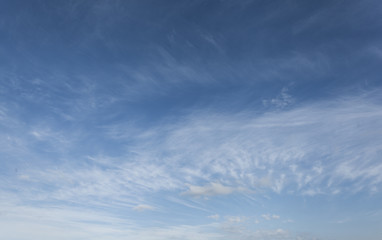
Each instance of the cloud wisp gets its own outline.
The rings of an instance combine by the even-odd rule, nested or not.
[[[381,219],[382,175],[382,154],[381,41],[380,1],[261,1],[253,0],[231,1],[139,1],[22,1],[1,1],[0,45],[0,232],[5,239],[113,240],[140,239],[144,240],[181,239],[219,240],[316,239],[298,231],[305,230],[340,239],[374,239]]]
[[[196,197],[205,196],[227,195],[237,192],[238,192],[246,190],[242,188],[236,188],[225,186],[219,183],[213,182],[203,186],[188,185],[189,189],[181,194],[186,195],[188,195]]]
[[[142,131],[134,130],[137,134],[131,138],[131,143],[124,155],[116,157],[100,156],[86,157],[87,164],[79,164],[70,160],[59,165],[46,165],[43,171],[36,168],[21,171],[14,183],[22,195],[69,201],[76,201],[82,198],[87,199],[92,196],[92,201],[107,202],[107,199],[121,200],[128,195],[131,208],[142,203],[140,197],[145,194],[166,191],[182,193],[182,197],[210,197],[243,193],[247,191],[254,193],[268,191],[281,193],[287,190],[301,195],[334,194],[341,192],[356,193],[361,191],[374,192],[381,188],[382,179],[380,174],[382,166],[379,160],[379,153],[382,145],[380,135],[382,113],[380,105],[371,98],[354,97],[299,107],[286,111],[266,113],[261,115],[245,112],[233,116],[220,113],[202,112],[192,114],[176,123],[168,124]],[[120,124],[112,131],[125,131]],[[106,139],[111,137],[108,132],[104,132]]]
[[[140,204],[138,205],[133,207],[133,210],[138,211],[154,210],[155,208],[152,206],[144,204]]]

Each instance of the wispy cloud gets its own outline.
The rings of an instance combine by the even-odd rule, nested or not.
[[[150,210],[154,210],[155,208],[152,206],[144,204],[140,204],[138,205],[133,207],[133,210],[140,211]]]
[[[330,201],[331,206],[362,197],[362,201],[350,201],[360,210],[377,210],[382,192],[382,115],[380,70],[381,50],[379,29],[381,4],[377,0],[304,3],[285,1],[160,1],[118,1],[63,1],[55,3],[22,1],[19,5],[0,0],[0,8],[4,10],[0,27],[3,36],[0,41],[0,223],[4,238],[27,239],[156,239],[246,240],[277,239],[314,239],[286,228],[318,228],[314,221],[300,221],[298,210],[307,210],[316,199]],[[341,213],[334,220],[365,222],[351,214],[342,214],[342,204],[336,211]],[[321,222],[330,223],[325,214],[317,212]],[[287,215],[291,208],[296,216]],[[297,224],[287,224],[293,218]],[[374,222],[378,215],[370,215]]]
[[[208,218],[215,219],[213,220],[217,220],[221,217],[220,216],[219,214],[216,214],[208,216]]]
[[[55,207],[43,206],[45,207],[19,206],[12,204],[7,204],[3,202],[1,204],[2,217],[0,220],[1,225],[9,230],[3,232],[5,238],[13,238],[26,239],[31,237],[36,238],[43,238],[48,237],[58,239],[84,238],[93,237],[100,239],[119,239],[122,227],[134,227],[131,221],[114,217],[107,213],[93,210],[77,208],[71,208],[67,206]],[[23,231],[16,230],[23,226]]]
[[[288,88],[286,87],[284,87],[278,96],[269,100],[263,100],[262,102],[264,106],[272,106],[272,105],[278,108],[284,108],[294,103],[295,101],[295,99],[289,94],[288,93]]]
[[[177,121],[144,130],[139,128],[134,129],[134,136],[126,135],[120,138],[130,138],[131,144],[123,155],[114,157],[102,155],[80,157],[84,162],[78,163],[72,159],[60,164],[45,164],[43,169],[32,167],[19,170],[12,179],[12,191],[3,185],[2,191],[17,201],[52,202],[55,206],[66,203],[78,205],[86,202],[86,209],[102,207],[117,209],[130,209],[135,212],[154,209],[147,196],[158,196],[162,191],[174,195],[173,200],[167,198],[161,207],[165,212],[172,203],[211,214],[215,212],[198,203],[189,201],[195,199],[187,196],[212,198],[237,194],[253,194],[271,191],[281,194],[286,191],[302,195],[313,196],[320,194],[356,193],[361,191],[378,192],[382,183],[381,166],[378,153],[381,149],[380,135],[382,112],[376,96],[372,94],[359,97],[351,97],[296,107],[288,110],[259,114],[246,111],[235,115],[208,111],[198,111],[190,114]],[[296,235],[285,232],[249,232],[243,229],[241,218],[224,218],[216,214],[208,217],[215,220],[225,219],[224,233],[228,235],[236,231],[242,231],[240,236],[244,239],[250,237],[256,239],[293,239]],[[28,138],[38,141],[50,140],[58,143],[66,139],[66,135],[51,128],[31,127],[28,131]],[[22,155],[37,156],[28,146],[30,140],[20,137],[25,145]],[[277,220],[282,218],[275,214],[265,214],[260,217],[266,220]],[[102,129],[105,139],[115,138],[107,131],[115,126]],[[198,237],[213,238],[222,235],[212,233]],[[106,227],[105,232],[122,230]],[[36,229],[46,230],[42,223]],[[8,177],[3,176],[4,183],[10,181]],[[19,217],[17,221],[30,221]],[[50,148],[59,148],[52,144]],[[118,217],[112,221],[120,221]],[[168,233],[161,232],[164,237]],[[51,226],[57,231],[57,226]],[[7,226],[11,227],[9,220]]]
[[[349,188],[348,180],[353,180],[352,186],[357,187],[356,191],[371,189],[374,185],[381,183],[379,170],[378,152],[380,148],[380,141],[377,133],[381,127],[378,120],[382,114],[380,107],[372,97],[350,97],[300,107],[287,111],[255,115],[248,113],[242,113],[235,116],[213,113],[199,113],[190,115],[187,119],[179,123],[150,130],[150,139],[144,137],[139,141],[145,143],[135,152],[141,152],[140,148],[151,149],[151,153],[145,150],[145,158],[153,157],[159,148],[178,170],[176,176],[191,184],[187,193],[197,195],[205,195],[228,194],[234,192],[232,188],[223,186],[235,186],[239,181],[244,187],[269,188],[277,192],[281,192],[286,188],[310,195],[335,192],[339,188],[351,192],[356,188]],[[200,181],[213,182],[223,176],[222,186],[215,184],[206,185],[194,184]]]
[[[246,221],[247,221],[247,217],[243,216],[226,216],[225,218],[228,222],[233,223],[242,223]]]
[[[199,186],[189,185],[189,190],[186,191],[181,194],[195,196],[209,196],[222,195],[226,195],[231,194],[236,191],[242,191],[245,189],[239,188],[234,188],[222,185],[223,184],[213,182],[204,186]]]
[[[24,169],[18,174],[22,177],[14,183],[25,194],[61,200],[78,201],[82,197],[97,196],[106,199],[122,200],[126,196],[132,196],[129,205],[133,207],[142,202],[140,196],[149,192],[171,191],[181,193],[186,196],[206,196],[227,195],[249,191],[255,192],[270,191],[281,193],[286,189],[303,195],[332,194],[343,192],[375,191],[382,184],[381,167],[378,155],[382,145],[379,135],[382,113],[379,106],[373,97],[350,97],[350,98],[324,102],[280,112],[273,112],[260,115],[249,112],[232,115],[226,115],[221,113],[201,112],[194,113],[176,123],[166,124],[146,130],[135,129],[136,134],[130,137],[131,144],[124,155],[116,157],[101,156],[81,157],[87,164],[78,164],[73,159],[59,165],[45,165],[44,171],[37,168]],[[37,138],[62,138],[53,131],[34,131],[33,136]],[[106,139],[111,138],[108,132],[104,132]],[[30,155],[36,154],[27,149]],[[38,187],[30,189],[32,185]]]
[[[280,219],[280,216],[279,215],[271,214],[273,215],[269,214],[264,214],[260,216],[266,220],[279,219]]]

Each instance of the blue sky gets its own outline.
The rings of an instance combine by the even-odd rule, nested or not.
[[[0,1],[0,233],[9,240],[43,239],[157,240],[231,240],[266,240],[270,239],[301,240],[341,240],[364,239],[377,240],[382,238],[382,26],[382,2],[376,0],[354,1],[262,1],[258,0],[132,1]]]

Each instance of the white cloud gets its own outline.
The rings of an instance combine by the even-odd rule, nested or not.
[[[243,113],[236,115],[230,115],[207,113],[198,113],[190,115],[186,120],[167,128],[154,131],[154,138],[159,137],[161,144],[154,140],[152,144],[146,145],[145,150],[155,145],[152,149],[156,152],[155,148],[162,149],[173,163],[180,163],[179,168],[181,173],[185,173],[188,182],[213,181],[217,179],[224,179],[224,184],[233,187],[239,183],[251,189],[269,188],[280,194],[285,188],[292,188],[303,194],[330,193],[335,189],[346,189],[347,179],[356,181],[360,186],[356,191],[371,189],[373,185],[382,183],[382,178],[379,170],[382,166],[378,160],[378,153],[381,149],[381,141],[378,133],[382,127],[379,120],[382,116],[382,112],[379,105],[371,98],[355,97],[301,107],[289,111],[269,113],[257,116],[250,113]],[[196,187],[190,192],[205,194],[212,188],[195,184],[191,184]],[[227,189],[228,194],[233,189]],[[363,160],[367,158],[367,165]]]
[[[302,195],[313,196],[320,194],[323,194],[323,192],[318,189],[306,189],[308,190],[304,190],[302,193]]]
[[[344,218],[346,219],[342,219],[331,222],[334,223],[341,224],[346,223],[352,220],[349,218]]]
[[[156,209],[152,206],[143,204],[140,204],[135,206],[134,205],[133,210],[138,211],[152,210]]]
[[[217,233],[215,225],[195,225],[197,226],[188,225],[170,226],[158,228],[142,228],[122,220],[99,215],[89,217],[86,213],[81,210],[76,213],[72,212],[68,212],[50,211],[51,217],[49,217],[43,212],[36,212],[26,217],[26,214],[12,215],[9,214],[1,219],[0,223],[2,227],[2,236],[8,239],[16,238],[21,240],[33,238],[36,239],[57,239],[61,240],[80,239],[113,240],[139,239],[146,240],[151,240],[182,239],[191,240],[195,239],[208,240],[220,239],[221,234]],[[78,220],[71,217],[81,217]],[[32,213],[26,209],[28,214]],[[21,227],[24,231],[19,231]]]
[[[266,220],[271,220],[271,216],[268,214],[263,214],[262,217]]]
[[[243,226],[242,226],[227,225],[222,228],[224,229],[228,237],[230,237],[233,239],[246,239],[261,240],[280,239],[287,240],[292,240],[296,239],[297,236],[286,230],[282,229],[269,229],[267,230],[261,229],[254,231],[250,230],[247,228]]]
[[[226,217],[225,217],[228,222],[233,223],[242,223],[246,221],[247,221],[247,217],[243,216],[228,216]]]
[[[234,188],[222,185],[222,184],[214,182],[213,182],[203,186],[199,186],[189,185],[189,190],[188,190],[182,193],[185,195],[198,196],[208,196],[223,195],[227,195],[240,190],[242,190],[238,188]]]
[[[20,240],[34,238],[43,239],[48,237],[52,239],[67,240],[71,239],[122,240],[131,239],[154,240],[161,240],[172,239],[179,240],[183,239],[188,240],[198,239],[205,240],[214,240],[231,239],[234,235],[236,239],[241,240],[254,239],[258,240],[275,239],[296,239],[295,235],[286,230],[282,229],[259,230],[253,231],[247,228],[246,223],[247,217],[243,216],[227,216],[225,223],[215,223],[204,225],[172,225],[161,227],[143,227],[136,224],[133,218],[129,218],[128,216],[118,217],[103,211],[65,206],[45,206],[41,207],[33,206],[19,206],[11,202],[7,196],[8,202],[1,201],[0,206],[0,226],[2,226],[2,236],[8,239],[15,238]],[[19,231],[21,227],[24,231]]]
[[[213,219],[215,220],[218,220],[220,217],[220,215],[218,214],[214,214],[216,215],[211,215],[207,217]]]
[[[120,239],[120,230],[124,227],[132,228],[135,227],[130,220],[117,218],[105,212],[65,206],[46,206],[42,207],[24,206],[20,206],[13,204],[1,202],[0,209],[3,214],[0,220],[0,224],[2,227],[2,236],[9,239],[13,238],[20,239],[28,239],[33,238],[38,239],[51,238],[63,240],[74,239],[84,239],[88,238],[95,239]],[[21,227],[24,231],[19,231]]]
[[[268,100],[263,100],[262,102],[264,106],[268,106],[272,105],[278,108],[284,108],[288,106],[293,104],[295,101],[295,99],[289,94],[288,93],[288,89],[287,87],[283,87],[279,95],[275,98]]]
[[[270,221],[268,220],[277,219],[275,220],[280,219],[280,216],[279,215],[271,214],[262,214],[261,217],[264,218],[264,219]]]
[[[260,193],[271,191],[281,194],[287,191],[303,195],[350,193],[364,191],[379,192],[382,188],[382,165],[379,154],[382,150],[381,127],[382,110],[379,102],[373,97],[365,97],[353,97],[303,106],[289,110],[260,114],[249,112],[229,114],[207,111],[195,111],[177,121],[143,130],[137,127],[130,136],[128,150],[123,154],[112,157],[105,155],[79,157],[69,155],[57,159],[59,163],[42,158],[38,164],[20,170],[14,178],[7,176],[0,176],[3,182],[12,182],[12,187],[18,193],[12,197],[21,202],[58,202],[79,205],[86,203],[86,208],[97,207],[112,207],[116,209],[146,209],[139,205],[148,201],[148,196],[159,196],[163,191],[180,199],[169,200],[165,203],[182,205],[213,215],[216,209],[211,210],[201,203],[197,203],[198,198],[189,198],[179,195],[182,191],[184,195],[199,197],[211,197],[221,195]],[[8,154],[12,153],[20,159],[36,158],[41,155],[31,151],[29,138],[36,139],[33,135],[26,136],[1,133],[3,146],[2,151]],[[43,128],[33,127],[29,129],[25,126],[23,130],[28,133],[35,131],[41,139],[56,139],[58,144],[61,137],[71,139],[63,131],[57,131],[52,127]],[[101,129],[100,135],[104,134],[106,140],[113,139],[110,129],[116,134],[123,125]],[[281,219],[278,215],[264,214],[263,219]],[[242,235],[260,238],[261,233]],[[126,138],[129,134],[117,136],[118,140]],[[241,225],[233,217],[231,224]],[[236,229],[241,226],[227,226],[227,229]],[[41,223],[37,229],[46,230]],[[130,122],[126,128],[134,128]],[[2,191],[11,192],[3,186]],[[52,143],[52,149],[57,147]]]
[[[226,195],[242,192],[256,192],[269,190],[280,193],[287,189],[303,195],[334,194],[366,190],[374,192],[379,190],[382,183],[382,166],[378,154],[382,149],[382,141],[380,137],[382,112],[374,97],[367,96],[350,98],[304,106],[287,111],[257,115],[251,112],[246,112],[234,115],[205,112],[196,112],[175,123],[167,124],[145,130],[135,129],[128,152],[124,155],[116,157],[100,156],[86,157],[87,164],[80,165],[70,159],[65,159],[65,165],[45,165],[43,170],[31,167],[20,172],[21,177],[12,184],[19,189],[19,197],[24,198],[52,199],[77,202],[87,201],[105,204],[112,199],[131,208],[144,201],[143,194],[164,191],[181,192],[186,183],[189,189],[182,193],[191,196],[205,196]],[[36,156],[28,150],[28,143],[21,138],[19,151],[12,150],[16,145],[4,140],[4,146],[10,145],[7,151],[26,156]],[[56,138],[53,129],[49,138]],[[105,138],[110,138],[109,133],[105,133]],[[49,191],[42,187],[49,186]]]
[[[293,223],[295,222],[291,219],[287,219],[287,220],[282,221],[285,223]]]
[[[209,213],[212,211],[205,208],[200,206],[200,203],[195,202],[191,201],[194,200],[189,198],[187,199],[183,199],[185,198],[179,199],[178,197],[174,197],[170,196],[165,199],[169,200],[172,204],[179,204],[185,207],[194,209],[195,210],[201,211]]]

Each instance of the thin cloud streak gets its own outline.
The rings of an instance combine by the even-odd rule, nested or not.
[[[381,149],[380,133],[382,113],[381,107],[370,99],[356,97],[333,102],[325,102],[281,112],[267,113],[263,115],[253,115],[247,112],[234,116],[208,112],[193,114],[175,124],[166,125],[143,131],[133,140],[134,144],[127,149],[134,155],[114,157],[91,157],[88,164],[77,165],[74,161],[69,161],[64,165],[46,166],[44,170],[32,169],[24,170],[15,184],[22,195],[67,201],[76,201],[83,198],[105,202],[109,199],[121,200],[129,195],[131,207],[141,203],[144,194],[165,191],[183,193],[183,196],[210,196],[240,193],[244,189],[255,192],[272,191],[278,193],[288,190],[299,194],[313,196],[317,194],[334,194],[339,191],[354,193],[361,191],[375,191],[381,188],[382,178],[380,172],[381,166],[378,153]]]
[[[231,194],[237,191],[242,191],[245,189],[238,188],[234,188],[222,185],[223,184],[213,182],[212,183],[202,186],[189,185],[189,190],[186,191],[182,193],[183,195],[198,196],[209,196],[222,195],[226,195]]]
[[[381,0],[354,1],[207,1],[203,0],[187,1],[75,1],[62,1],[1,1],[0,76],[0,226],[4,238],[31,239],[144,239],[258,240],[277,239],[316,239],[309,233],[341,239],[378,239],[382,190],[382,165],[380,158],[382,150],[381,45]],[[333,220],[352,219],[332,227]]]
[[[279,192],[286,188],[302,193],[315,192],[329,193],[336,188],[341,188],[345,191],[349,191],[348,179],[355,180],[352,186],[359,185],[358,191],[370,189],[375,185],[381,185],[380,175],[374,169],[379,169],[378,152],[381,146],[378,131],[381,127],[379,123],[382,116],[381,107],[372,99],[352,97],[342,100],[320,103],[309,106],[295,108],[288,111],[269,113],[258,116],[247,113],[233,117],[214,113],[206,113],[191,115],[184,121],[174,126],[163,127],[151,130],[150,139],[142,138],[142,149],[152,149],[154,155],[157,147],[162,149],[168,162],[179,166],[180,171],[188,172],[188,168],[199,169],[188,176],[188,181],[193,184],[202,181],[213,181],[214,176],[224,177],[222,184],[230,185],[234,182],[248,183],[259,188],[271,188],[274,192]],[[146,153],[146,157],[150,159],[150,154]],[[364,155],[368,156],[365,163]],[[140,153],[139,147],[135,152]]]

